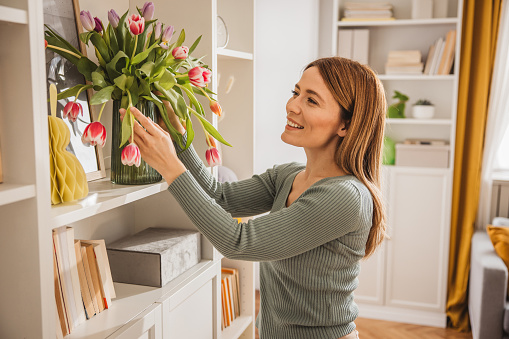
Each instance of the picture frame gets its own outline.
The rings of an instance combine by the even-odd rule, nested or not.
[[[82,92],[75,101],[83,106],[83,116],[79,116],[75,122],[71,122],[67,119],[63,119],[70,130],[71,137],[67,150],[77,157],[86,173],[87,181],[95,180],[106,177],[102,148],[98,146],[85,146],[81,141],[81,136],[85,128],[89,123],[94,121],[95,113],[95,108],[88,103],[93,94],[93,90],[89,89]],[[80,13],[79,0],[43,0],[44,23],[59,33],[68,41],[80,50],[82,54],[87,55],[85,44],[78,37],[84,31],[80,22]],[[46,49],[46,70],[48,89],[51,82],[56,86],[59,93],[78,84],[85,84],[89,83],[73,64],[53,51]],[[57,117],[62,118],[62,111],[67,102],[74,101],[74,96],[57,101]],[[48,102],[48,115],[50,111]]]

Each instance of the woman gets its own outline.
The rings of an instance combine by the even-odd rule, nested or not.
[[[178,155],[170,136],[158,125],[143,116],[135,108],[130,109],[146,131],[139,124],[135,124],[134,142],[139,146],[143,159],[157,170],[168,181],[170,191],[196,226],[224,256],[234,259],[260,261],[260,312],[256,322],[261,339],[278,338],[358,338],[354,323],[359,311],[353,300],[353,292],[357,286],[361,259],[372,254],[384,237],[386,225],[380,190],[381,157],[386,105],[383,87],[372,70],[354,61],[336,57],[316,60],[307,66],[286,105],[287,124],[281,138],[288,144],[304,148],[307,159],[306,166],[294,163],[275,166],[264,173],[243,181],[220,184],[208,172],[192,147]],[[232,218],[256,215],[270,211],[268,214],[241,224]],[[170,114],[173,124],[182,133],[186,133],[174,114]]]

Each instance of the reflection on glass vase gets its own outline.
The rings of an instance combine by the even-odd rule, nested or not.
[[[153,183],[161,181],[162,177],[156,170],[151,167],[142,159],[139,167],[123,165],[121,161],[121,154],[124,147],[128,145],[128,142],[121,148],[120,148],[122,124],[120,117],[119,110],[121,106],[121,102],[118,100],[113,100],[112,129],[111,170],[111,182],[118,184],[123,184],[136,185]],[[152,102],[144,100],[135,105],[145,116],[150,117],[153,121],[157,121],[155,106]]]

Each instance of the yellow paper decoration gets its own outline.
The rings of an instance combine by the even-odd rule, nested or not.
[[[57,204],[63,202],[68,202],[88,196],[88,185],[86,175],[82,166],[76,156],[69,152],[65,149],[69,143],[70,139],[70,133],[69,129],[63,120],[52,116],[48,116],[50,152],[51,195],[52,204]]]

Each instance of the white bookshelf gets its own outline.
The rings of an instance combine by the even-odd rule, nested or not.
[[[398,143],[410,138],[443,139],[450,144],[448,168],[407,167],[403,166],[383,166],[383,196],[387,208],[389,233],[391,237],[374,256],[363,262],[358,287],[355,293],[361,317],[365,317],[443,327],[446,323],[447,266],[448,256],[455,138],[460,46],[463,0],[448,0],[446,18],[411,19],[412,1],[402,0],[392,0],[394,20],[382,21],[341,21],[345,0],[323,0],[320,5],[320,56],[336,56],[338,45],[338,31],[345,29],[365,29],[369,30],[368,63],[383,83],[389,105],[397,101],[391,98],[396,90],[410,97],[405,106],[405,119],[386,119],[385,135]],[[457,33],[453,71],[447,75],[385,75],[385,65],[389,51],[398,50],[420,50],[425,63],[430,46],[440,37],[445,37],[448,31],[455,29]],[[435,116],[431,119],[412,119],[412,105],[419,99],[429,99],[435,106]],[[370,0],[357,0],[356,3],[366,3]]]
[[[197,230],[170,194],[164,181],[149,185],[133,186],[113,185],[108,178],[89,182],[89,196],[78,201],[51,206],[50,193],[45,59],[43,25],[43,0],[0,0],[0,42],[4,47],[0,61],[0,144],[2,148],[3,182],[0,186],[0,209],[2,232],[0,239],[0,268],[9,274],[0,279],[0,337],[10,338],[19,337],[54,339],[56,328],[51,229],[64,225],[73,226],[77,239],[105,239],[107,244],[149,227],[164,227]],[[241,273],[242,304],[241,316],[224,335],[221,331],[221,301],[220,288],[221,266],[225,260],[203,236],[201,246],[201,262],[162,288],[115,283],[117,298],[113,300],[111,307],[75,328],[67,338],[132,338],[136,337],[163,338],[175,337],[198,338],[254,338],[254,263],[239,261],[226,262],[228,266],[238,268]],[[211,90],[219,94],[218,98],[225,111],[239,111],[242,119],[253,119],[254,45],[254,0],[245,1],[240,4],[232,0],[191,0],[186,2],[153,0],[159,20],[186,31],[186,43],[190,45],[199,35],[204,35],[193,56],[205,56],[205,61],[213,70]],[[238,127],[227,122],[220,125],[210,113],[209,118],[231,144],[243,150],[242,159],[235,158],[238,153],[223,152],[224,164],[237,164],[235,169],[241,178],[252,173],[253,141],[246,140],[252,133],[252,126],[246,126],[243,135],[237,135]],[[104,1],[92,0],[79,0],[81,9],[90,11],[104,20],[111,7],[120,12],[129,8],[133,14],[145,1],[121,0]],[[228,49],[217,49],[216,44],[216,17],[219,13],[226,20],[230,34]],[[218,86],[217,73],[235,75],[234,95],[226,94]],[[204,160],[205,143],[197,124],[196,148]],[[110,150],[107,145],[103,150],[105,159],[109,157]],[[104,113],[107,127],[110,113]],[[201,8],[190,13],[189,8]],[[112,110],[109,103],[104,111]],[[93,50],[87,54],[93,59]]]

